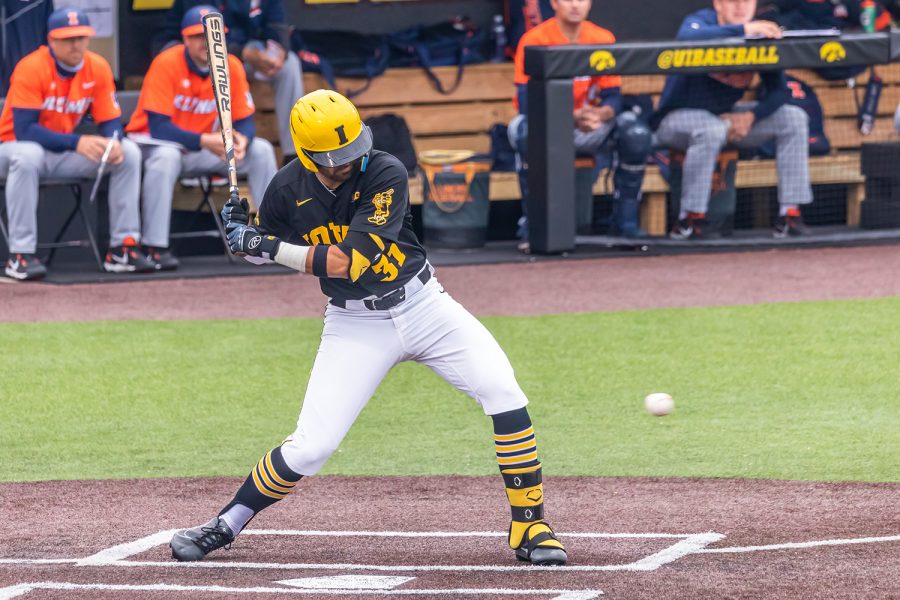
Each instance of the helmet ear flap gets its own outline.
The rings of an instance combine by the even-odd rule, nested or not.
[[[318,172],[319,170],[317,166],[313,161],[308,158],[303,150],[298,148],[299,151],[297,156],[305,168],[313,172]]]

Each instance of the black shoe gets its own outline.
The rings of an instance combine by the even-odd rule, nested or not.
[[[810,231],[803,221],[799,214],[789,214],[776,218],[773,233],[773,237],[781,239],[791,237],[797,237],[809,235]]]
[[[155,264],[155,269],[161,271],[176,270],[180,264],[179,260],[175,257],[169,249],[149,246],[142,246],[142,250],[147,257]]]
[[[19,280],[35,280],[43,278],[47,275],[47,270],[40,260],[35,254],[23,253],[11,254],[6,264],[5,273],[8,277]]]
[[[567,554],[563,545],[555,535],[549,524],[543,521],[537,521],[527,529],[519,546],[514,552],[518,560],[542,566],[564,566],[567,561]]]
[[[133,273],[141,273],[154,272],[156,269],[156,263],[149,259],[141,250],[133,238],[129,237],[124,240],[123,245],[110,248],[106,256],[104,264],[104,268],[107,272],[120,273],[132,272]]]
[[[676,240],[694,240],[704,238],[704,228],[706,224],[704,213],[694,213],[688,212],[685,218],[678,220],[669,234],[670,238]]]
[[[204,525],[179,531],[174,534],[170,542],[170,547],[173,557],[179,561],[199,561],[212,551],[224,547],[228,549],[235,536],[223,519],[216,517]]]

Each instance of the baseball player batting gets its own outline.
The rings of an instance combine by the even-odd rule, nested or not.
[[[169,543],[174,559],[193,562],[232,542],[254,516],[292,492],[302,477],[316,474],[339,445],[387,372],[397,363],[412,360],[426,365],[454,386],[472,397],[493,420],[495,452],[512,512],[508,541],[517,559],[539,565],[565,565],[566,551],[544,518],[542,477],[533,425],[526,408],[527,400],[503,351],[485,327],[442,289],[412,228],[406,169],[395,156],[373,149],[371,133],[349,100],[334,91],[318,90],[301,97],[291,111],[291,132],[299,158],[281,169],[268,186],[255,224],[248,224],[247,200],[229,202],[222,211],[232,252],[276,262],[319,278],[323,293],[329,297],[322,336],[295,431],[282,444],[263,455],[230,502],[206,524],[177,532]]]

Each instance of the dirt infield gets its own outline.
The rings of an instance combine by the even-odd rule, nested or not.
[[[900,278],[890,276],[890,266],[900,264],[900,245],[855,248],[793,250],[652,257],[546,261],[527,263],[438,268],[437,276],[450,293],[476,315],[531,315],[593,311],[882,297],[900,295]],[[325,301],[314,278],[295,275],[216,279],[168,280],[98,285],[55,286],[37,283],[0,283],[0,322],[130,319],[167,319],[313,317],[323,315]]]
[[[567,544],[572,562],[563,569],[539,569],[517,564],[503,541],[509,515],[499,477],[308,478],[293,496],[256,518],[230,551],[220,551],[201,564],[182,565],[172,561],[165,545],[173,529],[197,524],[215,513],[241,483],[236,479],[187,479],[19,483],[0,486],[0,598],[144,598],[347,597],[367,600],[387,596],[588,600],[596,598],[900,598],[900,484],[785,482],[780,481],[553,477],[553,464],[547,464],[547,515]],[[476,314],[529,314],[890,296],[900,294],[900,279],[884,275],[900,260],[900,245],[863,248],[549,262],[439,269],[438,276],[448,290]],[[130,319],[252,318],[321,315],[325,303],[313,279],[287,276],[147,282],[92,286],[0,285],[0,322]]]
[[[572,562],[564,569],[538,569],[517,563],[503,542],[508,512],[499,477],[381,478],[314,477],[304,481],[299,492],[258,517],[229,551],[219,551],[200,564],[180,565],[172,560],[165,545],[172,529],[195,524],[214,514],[240,483],[235,479],[23,483],[3,486],[0,508],[0,599],[21,592],[25,598],[184,598],[312,595],[325,598],[341,593],[363,600],[386,595],[413,595],[426,598],[481,597],[583,600],[602,598],[897,598],[900,548],[900,485],[711,480],[547,477],[548,515],[567,543]]]

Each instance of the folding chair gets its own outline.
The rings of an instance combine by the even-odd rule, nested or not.
[[[211,237],[218,237],[221,241],[224,247],[225,254],[230,263],[235,263],[236,259],[230,251],[226,232],[218,211],[211,197],[212,187],[212,177],[220,174],[217,173],[213,174],[208,174],[199,176],[200,189],[202,193],[202,198],[196,207],[193,211],[193,216],[188,226],[188,230],[192,227],[203,210],[204,206],[208,206],[217,229],[194,231],[186,231],[170,233],[170,239],[177,239]]]
[[[81,178],[46,178],[41,180],[39,188],[42,191],[52,188],[67,188],[71,191],[75,201],[72,209],[66,218],[63,225],[52,242],[38,243],[37,249],[51,249],[45,262],[49,265],[52,261],[57,249],[61,248],[89,246],[99,269],[103,271],[103,261],[88,213],[84,205],[83,184],[90,184],[92,180]],[[8,245],[8,231],[6,225],[6,179],[0,179],[0,200],[0,235],[3,239],[3,243]],[[77,215],[80,215],[87,237],[87,239],[61,241]],[[0,99],[0,110],[2,110],[4,99]]]

